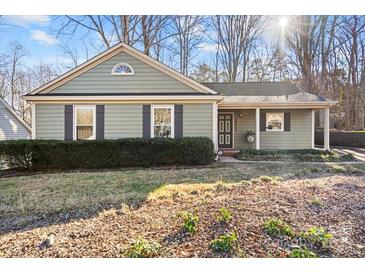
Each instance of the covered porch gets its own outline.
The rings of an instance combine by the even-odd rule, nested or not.
[[[217,107],[216,135],[215,144],[218,151],[235,152],[244,149],[282,150],[297,149],[313,149],[315,146],[314,140],[315,124],[315,110],[324,109],[324,150],[330,150],[329,139],[330,126],[329,119],[329,106],[325,107],[323,106],[314,108],[313,106],[272,106],[250,107],[242,105],[229,106],[222,104]]]

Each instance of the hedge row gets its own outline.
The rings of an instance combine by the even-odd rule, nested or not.
[[[209,138],[201,137],[185,137],[180,139],[153,139],[131,138],[113,140],[83,141],[71,141],[71,142],[52,140],[22,140],[4,141],[0,142],[0,157],[8,167],[13,168],[32,170],[51,169],[100,168],[133,167],[145,167],[165,165],[205,165],[211,163],[214,159],[214,146],[212,142]]]

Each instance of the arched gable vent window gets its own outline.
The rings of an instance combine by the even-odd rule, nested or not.
[[[125,63],[119,63],[115,65],[112,70],[112,75],[134,75],[134,71],[132,67],[129,64]]]

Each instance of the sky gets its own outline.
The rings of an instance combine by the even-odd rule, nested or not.
[[[65,66],[72,66],[72,62],[69,56],[65,54],[62,45],[68,45],[73,48],[83,48],[81,40],[86,37],[86,41],[91,40],[96,41],[99,39],[96,33],[92,33],[86,34],[86,31],[79,31],[72,37],[58,37],[57,32],[60,22],[60,18],[56,16],[38,16],[23,15],[21,16],[4,16],[1,22],[10,26],[1,27],[4,31],[0,33],[0,52],[5,52],[8,46],[15,42],[21,44],[26,51],[26,56],[23,62],[29,66],[36,64],[42,61],[58,64]],[[193,61],[195,64],[208,63],[211,61],[210,54],[214,53],[215,49],[215,45],[211,44],[211,41],[205,41],[201,50],[196,56]],[[268,39],[276,39],[272,33],[278,33],[280,26],[280,16],[278,17],[272,17],[263,36]],[[96,50],[90,52],[89,58],[98,53]],[[82,59],[87,59],[83,55]]]
[[[60,44],[71,44],[74,46],[78,46],[80,37],[76,36],[72,38],[63,38],[57,37],[56,29],[57,29],[59,22],[56,17],[41,15],[43,16],[4,16],[3,23],[9,25],[2,28],[6,30],[0,34],[0,48],[2,52],[6,51],[6,48],[13,43],[18,43],[23,46],[26,51],[25,63],[30,66],[41,61],[60,63],[68,65],[71,61],[69,57],[65,54]]]

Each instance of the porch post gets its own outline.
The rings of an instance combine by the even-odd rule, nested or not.
[[[256,108],[256,129],[255,133],[256,137],[255,135],[256,145],[256,150],[259,150],[260,148],[260,108]]]
[[[316,148],[315,147],[315,111],[316,110],[312,109],[312,141],[311,139],[312,143],[312,149]]]
[[[329,151],[330,149],[330,124],[329,108],[325,108],[324,113],[324,149]]]
[[[213,139],[214,149],[217,153],[218,149],[218,105],[217,103],[213,103]]]

